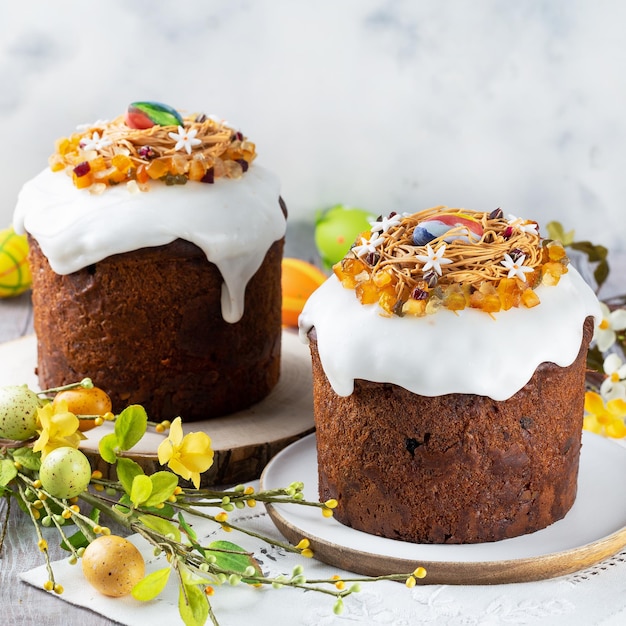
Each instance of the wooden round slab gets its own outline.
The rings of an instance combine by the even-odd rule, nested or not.
[[[265,466],[273,456],[288,445],[314,430],[312,407],[312,386],[309,347],[299,341],[296,331],[284,330],[282,338],[281,377],[271,394],[261,402],[245,410],[228,416],[184,424],[184,432],[206,431],[211,438],[215,456],[213,466],[202,475],[202,486],[234,484],[258,478]],[[0,345],[0,385],[27,384],[32,389],[39,390],[36,374],[36,337],[32,335]],[[157,449],[164,436],[150,430],[128,455],[150,473],[162,469],[157,460]],[[114,478],[112,466],[103,461],[97,452],[99,440],[114,429],[110,422],[85,434],[89,437],[80,446],[92,463],[92,468],[101,470],[105,477]]]
[[[577,501],[565,518],[542,530],[526,535],[493,543],[452,545],[416,544],[379,537],[349,528],[332,519],[323,518],[319,509],[285,504],[267,506],[268,513],[282,534],[295,545],[304,537],[308,538],[316,558],[331,565],[363,575],[376,576],[411,572],[418,566],[426,567],[427,575],[419,584],[495,584],[536,581],[568,574],[591,566],[620,551],[626,544],[626,482],[605,480],[607,476],[622,476],[626,471],[626,449],[600,436],[584,432]],[[312,434],[279,453],[268,465],[261,476],[261,489],[273,489],[284,486],[295,480],[304,481],[306,500],[318,500],[317,470],[315,438]]]

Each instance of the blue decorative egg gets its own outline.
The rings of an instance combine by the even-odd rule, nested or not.
[[[448,243],[455,240],[459,240],[470,242],[470,235],[473,235],[474,240],[479,239],[484,234],[481,223],[465,215],[448,213],[430,217],[417,224],[413,232],[413,243],[417,246],[424,246],[435,239],[443,236],[449,231],[460,226],[464,227],[466,234],[459,233],[443,239]]]

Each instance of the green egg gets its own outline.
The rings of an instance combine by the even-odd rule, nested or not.
[[[370,231],[371,227],[370,222],[376,217],[363,209],[348,207],[341,205],[335,205],[323,213],[316,223],[315,234],[315,244],[326,268],[329,268],[344,257],[359,234],[364,231]]]
[[[36,435],[37,419],[37,410],[41,405],[39,398],[34,392],[25,386],[8,386],[0,387],[0,438],[24,441]]]
[[[66,446],[54,449],[42,460],[39,475],[44,490],[55,497],[65,499],[77,496],[87,488],[91,479],[91,467],[87,458],[80,450]]]

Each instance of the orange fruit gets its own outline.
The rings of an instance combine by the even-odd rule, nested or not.
[[[282,262],[282,322],[284,326],[298,327],[298,318],[308,298],[328,277],[317,267],[303,260],[292,258],[284,258]]]

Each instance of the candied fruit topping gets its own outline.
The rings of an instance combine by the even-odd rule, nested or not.
[[[377,304],[382,315],[423,316],[437,313],[442,307],[456,312],[470,307],[490,315],[516,307],[531,308],[541,303],[535,290],[538,285],[556,285],[567,270],[569,261],[563,245],[555,241],[542,242],[536,222],[504,214],[500,208],[490,212],[477,212],[439,207],[412,214],[382,216],[372,223],[371,232],[361,232],[345,258],[334,266],[334,273],[345,288],[353,289],[361,304]]]
[[[138,115],[145,115],[145,111],[133,111],[133,116],[122,115],[109,122],[97,122],[67,137],[55,141],[55,152],[49,159],[49,166],[53,172],[66,171],[78,188],[89,188],[89,192],[100,193],[110,186],[128,183],[145,192],[157,180],[167,184],[183,184],[190,180],[195,182],[212,183],[219,178],[238,179],[245,175],[256,156],[256,147],[242,133],[231,128],[227,124],[200,114],[182,116],[166,105],[159,105],[160,121],[150,125],[137,122]],[[133,103],[137,105],[151,104],[154,109],[154,103]]]

